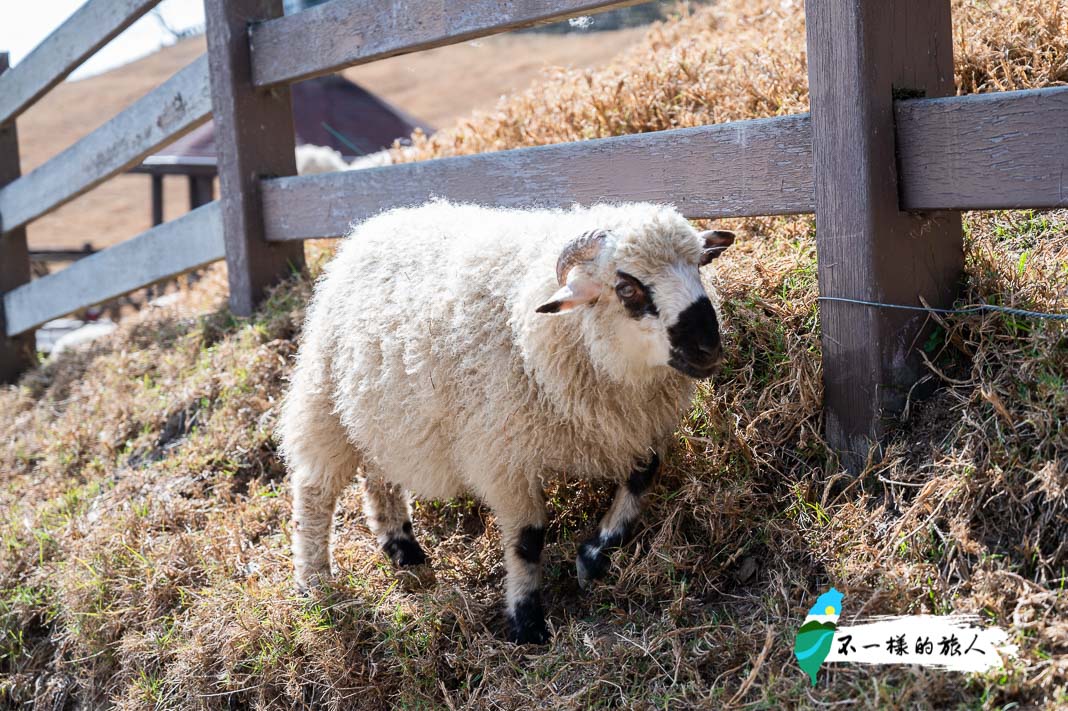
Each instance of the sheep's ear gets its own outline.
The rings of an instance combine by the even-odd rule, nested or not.
[[[724,251],[734,243],[735,235],[733,232],[722,230],[709,230],[699,234],[699,237],[703,239],[704,245],[700,263],[701,267],[707,265],[714,259],[721,255]]]
[[[600,286],[593,280],[586,277],[579,277],[570,281],[553,294],[548,300],[536,308],[536,313],[552,314],[565,313],[583,305],[597,301],[600,291]]]

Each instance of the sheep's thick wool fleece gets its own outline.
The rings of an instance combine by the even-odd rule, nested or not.
[[[693,382],[666,366],[627,370],[618,355],[631,346],[619,332],[619,320],[604,317],[605,309],[585,308],[561,315],[536,314],[534,309],[556,291],[555,263],[565,243],[592,229],[610,230],[613,262],[623,257],[635,264],[674,264],[682,258],[697,263],[702,245],[684,218],[671,208],[646,204],[605,205],[561,211],[493,209],[436,201],[419,208],[387,212],[356,227],[317,285],[309,312],[292,397],[326,396],[366,467],[420,496],[446,498],[467,490],[484,497],[505,488],[537,486],[545,475],[625,479],[636,459],[671,435],[692,394]],[[603,299],[613,298],[614,273],[605,273]]]

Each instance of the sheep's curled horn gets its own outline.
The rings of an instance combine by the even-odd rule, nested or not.
[[[583,234],[569,242],[560,253],[556,266],[556,277],[560,287],[547,301],[536,308],[536,313],[549,314],[564,313],[580,305],[596,302],[601,286],[588,275],[580,275],[568,281],[569,274],[575,266],[591,262],[596,259],[606,240],[607,234],[604,230],[594,230]]]
[[[576,238],[566,245],[559,256],[556,267],[556,274],[559,285],[564,286],[567,282],[567,276],[572,267],[580,263],[593,261],[598,255],[604,244],[607,234],[604,230],[594,230],[585,233]]]

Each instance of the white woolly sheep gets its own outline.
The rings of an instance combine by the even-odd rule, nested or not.
[[[341,153],[331,147],[308,144],[297,145],[295,152],[297,175],[307,175],[342,171],[359,170],[390,165],[394,162],[394,150],[403,155],[413,152],[410,147],[400,147],[396,149],[385,149],[354,158],[351,162],[346,162]]]
[[[298,175],[307,175],[334,172],[348,169],[348,164],[344,159],[341,153],[331,147],[308,144],[302,144],[295,147],[295,160]]]
[[[579,546],[578,577],[583,586],[608,571],[608,554],[632,534],[642,498],[659,468],[658,448],[665,446],[692,394],[694,378],[708,377],[722,358],[717,317],[698,270],[734,242],[731,232],[698,232],[673,208],[648,204],[601,205],[567,210],[507,210],[435,201],[421,207],[389,211],[356,226],[316,286],[279,428],[283,453],[291,470],[294,513],[293,548],[297,583],[304,589],[319,585],[330,573],[329,544],[336,499],[357,471],[363,471],[366,521],[395,566],[421,565],[427,558],[412,534],[407,491],[426,498],[447,498],[469,491],[493,509],[503,536],[509,637],[517,642],[541,642],[548,638],[540,594],[540,560],[546,517],[541,488],[547,478],[560,475],[618,480],[621,484],[597,534]]]

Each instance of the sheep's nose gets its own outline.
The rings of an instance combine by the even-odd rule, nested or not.
[[[723,361],[723,351],[719,342],[708,344],[700,344],[699,350],[705,363],[713,365],[717,365]]]
[[[693,358],[702,362],[707,362],[720,359],[722,355],[722,344],[717,324],[713,321],[697,331],[691,345]]]

